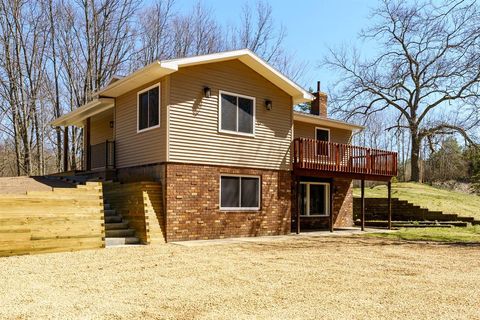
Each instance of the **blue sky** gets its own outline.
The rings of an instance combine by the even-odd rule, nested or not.
[[[368,17],[371,8],[376,6],[378,2],[374,0],[292,0],[269,0],[273,8],[273,14],[277,23],[281,23],[287,28],[287,37],[285,43],[288,49],[296,55],[299,59],[307,61],[311,67],[301,82],[308,87],[315,88],[317,79],[322,82],[322,90],[327,89],[337,77],[325,68],[319,68],[318,66],[329,47],[335,47],[343,44],[354,45],[366,51],[372,51],[372,49],[357,40],[358,32],[370,23]],[[219,21],[226,25],[230,21],[234,21],[245,2],[255,4],[254,0],[239,1],[225,0],[203,0],[204,4],[213,10]],[[186,10],[198,0],[178,0],[176,9]]]

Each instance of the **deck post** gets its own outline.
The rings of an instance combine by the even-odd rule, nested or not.
[[[364,231],[365,227],[365,181],[363,178],[361,181],[361,231]]]
[[[63,154],[64,152],[63,161],[63,166],[64,172],[67,172],[68,170],[68,152],[68,139],[69,141],[68,134],[68,126],[65,126],[64,128],[64,132],[63,149]]]
[[[389,180],[387,184],[388,196],[388,229],[391,230],[392,228],[392,208],[391,191],[391,180]]]
[[[330,184],[329,197],[329,226],[330,232],[333,232],[334,230],[333,208],[334,202],[334,180],[332,180]]]
[[[91,145],[90,147],[91,141],[91,119],[90,117],[86,119],[85,132],[85,155],[86,153],[85,162],[86,162],[84,167],[87,172],[91,169]]]

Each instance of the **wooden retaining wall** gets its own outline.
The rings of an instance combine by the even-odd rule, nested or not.
[[[101,248],[105,246],[104,236],[105,238],[102,190],[102,184],[94,182],[72,188],[55,188],[51,191],[32,191],[22,195],[5,194],[0,196],[0,256],[4,256],[50,252],[57,252]]]
[[[392,198],[392,220],[397,221],[463,221],[473,223],[477,223],[473,217],[463,217],[456,214],[446,213],[430,210],[411,203],[405,200],[401,200],[397,198]],[[365,198],[365,214],[366,220],[387,220],[388,205],[387,198]],[[361,198],[354,198],[353,207],[354,215],[354,219],[360,219],[361,211]]]
[[[143,244],[152,244],[165,243],[164,231],[165,221],[163,205],[162,187],[160,183],[152,182],[142,182],[120,183],[117,182],[113,183],[104,183],[103,189],[105,200],[120,214],[129,222],[129,227],[135,229],[137,236]]]

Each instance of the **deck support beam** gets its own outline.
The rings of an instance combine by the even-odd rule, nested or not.
[[[388,195],[388,203],[387,207],[388,213],[388,229],[391,230],[392,228],[392,207],[391,190],[391,181],[388,181],[387,185]]]
[[[63,168],[64,172],[67,172],[68,170],[69,151],[68,144],[69,137],[67,136],[69,135],[68,131],[68,126],[65,126],[64,129],[63,149],[63,154],[64,152],[63,159]]]
[[[365,227],[365,181],[363,178],[361,181],[361,231],[364,231]]]

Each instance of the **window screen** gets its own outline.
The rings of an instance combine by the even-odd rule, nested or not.
[[[220,128],[224,130],[242,133],[253,133],[254,123],[254,101],[253,99],[222,93],[220,101],[221,105],[221,121]]]
[[[158,86],[143,92],[138,95],[138,118],[138,130],[142,130],[159,125],[159,88]]]
[[[243,177],[221,176],[221,208],[236,209],[258,209],[260,206],[260,179],[257,177]]]

